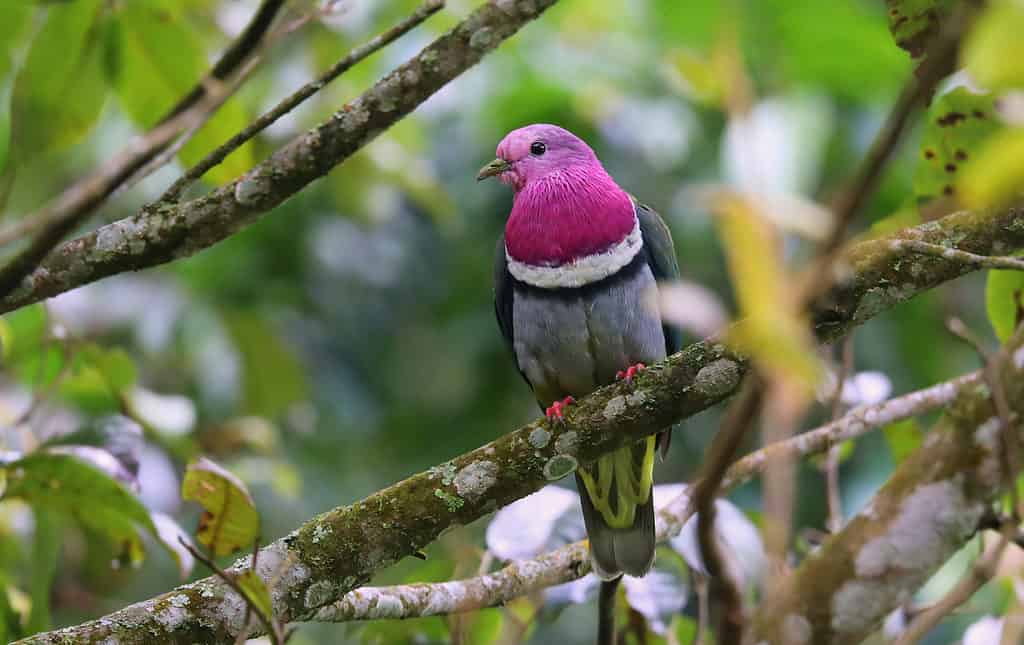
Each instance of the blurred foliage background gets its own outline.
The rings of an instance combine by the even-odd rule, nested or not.
[[[716,225],[692,187],[724,183],[766,190],[826,202],[860,160],[914,63],[890,36],[886,4],[877,0],[718,2],[565,0],[325,178],[240,233],[192,258],[138,274],[118,276],[6,316],[0,321],[5,363],[0,389],[1,447],[16,457],[45,441],[97,424],[110,413],[126,413],[142,425],[138,495],[148,509],[172,516],[192,532],[199,511],[178,495],[185,462],[207,454],[247,482],[261,515],[263,541],[274,540],[316,513],[351,501],[486,442],[538,415],[497,331],[491,303],[491,261],[512,197],[502,185],[476,184],[475,173],[508,130],[533,122],[556,122],[588,140],[620,184],[662,213],[673,232],[685,280],[710,291],[682,306],[694,339],[737,307]],[[13,225],[148,127],[191,86],[255,11],[256,0],[78,0],[48,3],[0,2],[0,228]],[[123,544],[59,513],[33,513],[28,503],[12,498],[0,504],[0,580],[8,634],[79,622],[168,589],[179,576],[177,563],[147,537],[145,563],[125,567]],[[412,11],[416,2],[345,0],[334,11],[276,39],[249,80],[173,163],[106,203],[92,225],[128,216],[159,193],[186,167],[353,47]],[[880,371],[898,394],[977,368],[976,355],[943,328],[951,314],[994,341],[985,313],[985,276],[978,272],[906,303],[856,330],[856,371]],[[319,122],[472,9],[471,0],[450,0],[443,13],[347,74],[234,154],[206,178],[212,184],[235,177],[294,135]],[[448,642],[455,631],[468,643],[508,640],[509,612],[490,610],[458,621],[439,618],[358,626],[304,625],[291,642]],[[916,205],[935,188],[920,168],[926,119],[920,119],[858,223],[859,232],[915,223],[937,215]],[[484,547],[484,522],[448,533],[427,551],[428,561],[408,560],[379,575],[376,583],[449,579],[475,573]],[[852,514],[883,481],[905,449],[888,438],[915,437],[910,431],[872,434],[851,447],[842,464],[844,509]],[[694,475],[720,417],[717,409],[686,421],[656,476],[659,482],[685,482]],[[586,643],[593,634],[595,603],[586,601],[529,626],[529,642]],[[819,464],[801,464],[795,527],[824,528],[826,505]],[[1009,603],[1005,584],[945,624],[932,642],[951,642],[972,621]],[[757,523],[761,495],[755,482],[735,492],[732,499]],[[813,247],[798,232],[785,234],[784,257],[794,262]],[[313,0],[295,0],[291,18],[317,10]],[[692,629],[692,600],[672,626]],[[1021,21],[1020,4],[995,3]],[[808,423],[826,418],[825,406],[817,406]],[[728,118],[739,101],[744,119]]]

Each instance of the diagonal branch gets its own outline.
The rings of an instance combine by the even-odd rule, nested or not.
[[[762,605],[755,627],[757,641],[790,642],[797,633],[804,643],[858,644],[876,628],[883,618],[914,592],[973,535],[992,504],[1006,491],[1002,452],[1001,421],[989,387],[963,389],[945,414],[930,430],[923,446],[902,462],[885,485],[851,521],[802,564],[777,592]],[[1024,334],[1018,333],[1010,342],[998,365],[1002,380],[1016,415],[1024,411]],[[1017,421],[1011,431],[1021,431]]]
[[[375,572],[419,551],[450,527],[471,522],[572,472],[579,463],[586,463],[623,445],[706,409],[734,393],[747,369],[746,361],[713,339],[695,344],[642,372],[631,386],[617,382],[580,400],[557,428],[538,420],[464,455],[398,483],[352,505],[328,511],[261,550],[257,572],[265,579],[275,578],[273,589],[274,615],[284,623],[311,618],[320,610],[366,582]],[[214,642],[232,639],[244,626],[245,610],[218,578],[207,578],[111,614],[103,619],[27,639],[24,643],[97,642],[110,637],[122,643],[163,642]],[[852,270],[843,285],[834,289],[816,310],[818,337],[832,339],[903,300],[973,269],[940,258],[895,252],[888,246],[891,236],[854,245],[842,258]],[[1016,210],[981,213],[960,212],[896,235],[939,243],[953,239],[970,252],[988,253],[997,245],[1014,248],[1024,247],[1024,219]],[[662,514],[661,531],[680,531],[684,512],[676,510],[683,500]],[[243,558],[228,571],[244,571],[250,558]]]
[[[355,65],[403,35],[443,7],[443,0],[427,0],[415,12],[388,30],[350,52],[315,80],[306,84],[250,124],[187,171],[167,189],[159,201],[175,202],[186,188],[220,163],[236,149],[268,127],[285,114],[291,111]]]
[[[150,132],[99,168],[64,191],[58,198],[38,212],[28,215],[14,228],[21,234],[29,224],[42,230],[0,271],[0,296],[7,296],[62,239],[87,217],[125,182],[164,150],[176,136],[219,106],[228,97],[213,97],[207,86],[231,79],[259,44],[284,4],[284,0],[264,0],[241,35],[224,53],[207,76],[161,118]]]
[[[553,0],[490,0],[405,63],[398,67],[323,123],[289,142],[241,177],[198,198],[180,203],[158,202],[133,215],[61,244],[12,292],[0,298],[0,314],[117,273],[150,267],[194,254],[235,233],[337,166],[452,80],[479,62],[481,58],[557,1]]]
[[[341,622],[390,618],[408,618],[464,612],[503,604],[517,597],[580,578],[590,571],[585,542],[577,542],[528,560],[513,562],[493,573],[463,580],[378,587],[364,587],[351,591],[335,602],[320,609],[312,620],[326,622]],[[763,472],[769,460],[782,456],[806,456],[826,452],[843,442],[860,436],[893,422],[927,413],[949,404],[961,393],[982,383],[981,370],[876,404],[857,408],[823,426],[789,439],[768,445],[747,455],[728,468],[719,491],[724,493]],[[692,515],[696,505],[688,490],[658,512],[657,541],[664,541],[677,535],[681,527]]]

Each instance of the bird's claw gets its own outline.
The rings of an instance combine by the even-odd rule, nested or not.
[[[626,368],[628,369],[618,371],[616,375],[616,380],[623,380],[628,384],[632,384],[633,378],[640,372],[647,367],[642,363],[637,363]]]
[[[570,405],[576,402],[572,396],[568,396],[563,399],[555,402],[544,411],[548,421],[560,423],[564,421],[564,410]]]

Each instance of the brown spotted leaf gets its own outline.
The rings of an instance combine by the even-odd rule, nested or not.
[[[959,87],[938,98],[929,110],[914,178],[915,195],[919,203],[938,197],[957,197],[956,185],[989,138],[1003,127],[996,117],[993,96],[986,94],[977,94],[964,87]]]
[[[938,31],[940,22],[954,4],[955,0],[886,0],[889,29],[897,45],[908,52],[912,58],[919,58],[925,53],[929,39]]]
[[[216,556],[233,553],[252,544],[259,532],[259,517],[252,498],[244,484],[235,475],[208,459],[200,458],[188,465],[182,485],[182,499],[198,502],[205,511],[201,514],[196,538]]]

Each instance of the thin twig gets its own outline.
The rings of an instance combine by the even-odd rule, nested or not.
[[[503,604],[516,597],[582,577],[589,571],[586,543],[578,542],[529,560],[513,563],[498,571],[466,580],[429,584],[402,585],[394,587],[364,587],[349,593],[337,602],[319,611],[316,620],[333,622],[385,618],[404,618],[472,610]],[[809,455],[821,453],[843,441],[855,438],[890,423],[929,412],[948,404],[961,392],[982,382],[981,370],[874,405],[856,408],[837,420],[791,439],[759,449],[730,466],[723,479],[720,493],[729,490],[763,471],[769,455]],[[692,496],[685,492],[681,497],[660,510],[657,537],[660,542],[674,536],[693,513]]]
[[[160,119],[150,133],[103,165],[89,176],[75,183],[50,204],[35,213],[25,216],[31,221],[38,221],[39,232],[22,251],[0,270],[0,297],[6,296],[20,283],[57,244],[120,186],[162,150],[186,125],[192,119],[183,117],[207,109],[207,86],[209,78],[222,80],[230,77],[257,45],[284,4],[284,0],[264,0],[240,38],[227,50],[208,75]],[[20,225],[18,229],[24,231],[27,225]]]
[[[890,249],[897,252],[905,251],[932,256],[955,262],[984,268],[995,269],[1024,270],[1024,259],[1016,257],[1004,256],[990,256],[980,255],[945,246],[909,239],[894,239],[889,242]]]
[[[213,84],[206,96],[206,108],[192,111],[194,115],[190,123],[164,149],[118,187],[117,192],[129,189],[173,160],[177,155],[209,121],[223,103],[233,96],[260,62],[259,56],[254,55],[243,66],[234,77],[224,82]]]
[[[843,515],[840,491],[839,475],[841,451],[841,443],[830,448],[827,454],[825,468],[827,489],[828,511],[828,530],[833,533],[839,532],[843,524]],[[835,391],[832,400],[832,421],[838,420],[843,412],[842,392],[846,381],[852,372],[854,355],[853,333],[844,342],[842,346],[842,358]]]
[[[285,639],[281,627],[272,616],[266,616],[262,610],[254,604],[238,583],[235,576],[223,570],[210,558],[193,546],[190,542],[179,536],[178,541],[195,559],[203,564],[228,585],[246,604],[246,616],[254,612],[262,624],[266,634],[270,637],[273,645],[283,645]],[[255,574],[255,560],[251,569]],[[243,632],[248,628],[248,622],[243,627]]]
[[[695,629],[693,641],[693,645],[703,645],[705,632],[709,623],[709,613],[708,580],[701,572],[693,572],[695,589],[698,601],[698,610],[697,623]]]
[[[1013,517],[1017,518],[1021,516],[1017,487],[1014,483],[1014,479],[1019,472],[1020,454],[1019,440],[1011,422],[1011,412],[1001,372],[1001,365],[1006,361],[1005,348],[995,353],[988,350],[980,339],[959,319],[954,317],[947,321],[947,328],[955,335],[973,348],[983,363],[982,376],[991,393],[999,422],[1000,440],[1002,444],[1001,457],[1001,468],[1005,486],[1009,495]]]
[[[170,186],[160,198],[160,202],[176,202],[186,188],[200,178],[209,170],[219,164],[233,151],[325,87],[329,83],[359,62],[400,37],[421,23],[444,6],[444,0],[426,0],[417,10],[390,29],[351,51],[317,79],[305,85],[272,108],[192,167]]]
[[[813,267],[807,272],[808,279],[803,290],[802,302],[812,303],[831,286],[834,266],[849,227],[862,206],[866,203],[876,187],[884,169],[904,135],[911,116],[929,101],[940,81],[954,70],[959,44],[971,21],[974,11],[970,3],[961,3],[960,7],[946,20],[929,45],[924,60],[906,83],[857,170],[845,188],[839,191],[832,201],[832,208],[835,218],[834,226],[829,236],[821,246]]]
[[[694,487],[693,506],[700,519],[697,530],[701,554],[709,575],[710,593],[719,608],[721,618],[716,634],[718,640],[728,643],[741,641],[744,624],[744,615],[741,593],[729,575],[723,560],[715,534],[715,504],[723,478],[760,408],[765,388],[755,372],[749,379],[727,414],[721,429],[713,441],[702,476]]]

